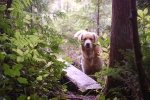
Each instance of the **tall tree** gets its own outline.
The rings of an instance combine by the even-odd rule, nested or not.
[[[142,55],[141,51],[139,38],[138,33],[137,20],[136,1],[137,0],[113,0],[112,3],[112,18],[111,35],[110,54],[110,59],[109,66],[110,68],[114,68],[117,63],[120,63],[120,65],[123,65],[122,61],[126,59],[125,58],[123,54],[119,51],[125,51],[128,49],[132,50],[133,48],[135,55],[135,65],[137,68],[137,70],[139,81],[140,88],[142,95],[139,99],[148,100],[150,99],[149,94],[149,86],[143,66],[142,59]],[[118,88],[127,87],[125,81],[122,81],[117,79],[110,76],[108,76],[106,85],[105,94],[108,97],[112,96],[112,95],[109,90],[110,90],[113,88],[120,87]],[[129,99],[133,99],[131,93],[132,95],[132,91],[127,92],[124,88],[121,91],[121,93]],[[128,89],[130,90],[130,88]]]
[[[111,35],[110,52],[110,58],[109,67],[113,69],[118,62],[122,65],[121,61],[125,60],[125,59],[121,51],[127,52],[127,49],[132,49],[132,32],[132,28],[131,23],[129,18],[130,14],[129,12],[130,10],[130,0],[112,0],[112,16],[111,31]],[[109,91],[110,90],[113,88],[120,87],[125,87],[125,83],[123,81],[116,79],[111,76],[108,76],[106,83],[105,96],[107,92],[108,93],[107,96],[110,96]],[[122,89],[122,94],[127,96],[127,95],[131,94],[123,90]]]
[[[149,89],[149,85],[150,86],[148,81],[146,77],[145,71],[143,67],[142,57],[142,53],[141,51],[139,37],[138,33],[137,20],[137,15],[136,4],[136,0],[131,0],[131,14],[130,16],[132,25],[133,35],[133,41],[134,45],[132,46],[134,46],[135,58],[136,63],[135,63],[137,68],[138,74],[138,76],[140,87],[142,94],[144,100],[150,100],[150,95],[149,97],[150,91],[147,89]]]
[[[97,0],[97,35],[99,35],[99,21],[100,9],[99,11],[100,5],[100,0]]]

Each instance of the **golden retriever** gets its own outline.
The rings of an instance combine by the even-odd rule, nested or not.
[[[85,30],[80,30],[82,31],[78,31],[74,36],[74,37],[78,37],[78,39],[81,43],[82,53],[81,60],[81,64],[82,70],[85,74],[90,75],[94,75],[96,71],[97,72],[100,71],[102,68],[103,62],[100,58],[99,55],[100,57],[100,53],[102,53],[102,49],[99,42],[98,41],[98,36],[97,34],[93,32],[89,32]]]

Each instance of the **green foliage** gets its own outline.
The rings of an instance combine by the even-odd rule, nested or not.
[[[4,13],[0,13],[0,33],[1,31],[0,38],[0,65],[3,65],[0,69],[0,88],[0,97],[4,99],[8,99],[27,100],[25,99],[35,100],[39,99],[42,100],[46,100],[54,95],[53,91],[58,91],[54,93],[58,93],[61,89],[61,84],[60,86],[59,81],[61,77],[62,69],[65,65],[65,64],[57,60],[56,54],[60,52],[59,46],[63,43],[61,37],[54,28],[49,25],[44,25],[40,24],[42,21],[40,16],[33,15],[30,13],[25,12],[24,9],[30,6],[32,1],[33,0],[13,0],[12,6],[8,10],[12,11],[11,12],[11,19],[9,19],[5,18],[5,16],[4,12],[6,9],[5,5],[0,6],[0,11]]]
[[[138,17],[139,27],[139,31],[141,43],[141,47],[143,55],[143,62],[145,70],[147,74],[147,78],[148,78],[150,79],[149,75],[150,76],[149,72],[150,74],[150,62],[149,64],[150,60],[150,55],[149,57],[150,53],[150,15],[148,13],[148,8],[143,9],[145,10],[138,10]]]
[[[109,63],[109,58],[110,44],[110,39],[109,34],[105,33],[101,33],[101,38],[100,36],[99,41],[101,44],[103,52],[100,54],[101,59],[103,60],[107,67]]]

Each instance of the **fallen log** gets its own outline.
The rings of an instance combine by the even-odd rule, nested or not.
[[[94,90],[92,89],[97,90],[95,89],[99,90],[103,88],[99,85],[101,84],[99,84],[93,79],[78,69],[72,65],[66,62],[65,62],[67,66],[67,67],[62,70],[65,71],[66,71],[65,77],[70,80],[73,84],[77,86],[80,91],[85,92],[88,90]]]

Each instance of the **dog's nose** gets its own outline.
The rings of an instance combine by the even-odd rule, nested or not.
[[[86,47],[89,48],[90,48],[90,43],[86,43]]]

